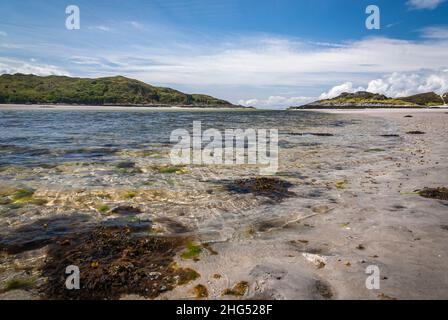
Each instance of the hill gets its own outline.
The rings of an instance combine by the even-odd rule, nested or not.
[[[9,75],[0,75],[0,103],[13,104],[65,104],[88,105],[113,105],[136,106],[169,106],[192,107],[238,107],[229,102],[205,95],[197,94],[186,94],[173,89],[153,86],[140,81],[121,76],[92,79],[88,78],[76,78],[61,76],[49,76],[45,77],[21,74]]]
[[[384,95],[371,93],[369,92],[362,91],[354,93],[343,93],[336,98],[320,100],[313,102],[303,106],[288,108],[291,109],[313,109],[322,108],[326,109],[337,108],[395,108],[418,107],[427,107],[439,105],[443,105],[444,101],[442,97],[432,92],[428,93],[420,94],[408,97],[398,98],[390,98]]]
[[[433,105],[443,105],[445,102],[440,95],[437,94],[433,92],[428,92],[430,93],[424,93],[402,98],[402,100],[420,105],[432,106]]]

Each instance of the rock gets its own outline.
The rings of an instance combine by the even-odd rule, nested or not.
[[[143,212],[138,208],[131,206],[118,206],[120,207],[113,208],[111,211],[111,213],[115,214],[124,215],[137,215]]]
[[[249,288],[249,283],[245,281],[241,281],[236,284],[235,284],[233,288],[229,289],[229,288],[224,290],[222,294],[223,295],[240,296],[244,296],[247,292]]]
[[[116,168],[121,169],[128,169],[133,168],[135,167],[135,163],[130,161],[122,161],[124,162],[120,162],[116,164]]]
[[[206,298],[209,296],[208,291],[208,290],[204,285],[200,284],[196,286],[195,286],[193,290],[197,299]]]
[[[328,206],[324,205],[320,205],[320,206],[313,207],[312,210],[314,213],[323,214],[324,214],[330,211],[330,208]]]
[[[320,255],[308,253],[302,253],[303,257],[308,261],[312,263],[319,269],[323,268],[326,266],[327,262],[326,258]]]

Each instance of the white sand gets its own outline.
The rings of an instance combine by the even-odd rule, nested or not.
[[[219,255],[203,254],[200,262],[179,262],[197,269],[202,277],[191,285],[178,288],[174,291],[166,294],[166,298],[193,298],[192,287],[199,283],[208,286],[211,299],[223,299],[222,291],[240,281],[249,281],[250,291],[244,298],[299,299],[324,299],[330,291],[333,299],[448,299],[448,206],[448,202],[423,198],[412,193],[416,188],[448,186],[448,115],[446,110],[395,110],[346,111],[330,111],[386,118],[395,124],[403,140],[402,144],[383,161],[376,163],[360,164],[352,169],[345,188],[335,192],[336,203],[330,207],[330,211],[290,225],[282,230],[276,230],[235,241],[212,245]],[[380,290],[370,290],[365,287],[366,269],[370,264],[380,268]],[[407,135],[406,131],[423,130],[426,135]],[[319,268],[319,258],[325,261],[325,267]],[[222,275],[221,280],[213,277],[216,273]],[[325,208],[317,208],[316,212],[326,212]],[[414,118],[404,118],[410,114]]]

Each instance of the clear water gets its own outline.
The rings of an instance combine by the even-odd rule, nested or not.
[[[0,110],[0,191],[5,195],[8,189],[23,188],[36,190],[33,197],[45,200],[45,204],[22,203],[18,204],[0,204],[0,233],[4,241],[32,241],[71,231],[97,221],[119,221],[126,222],[151,221],[159,233],[174,233],[187,232],[199,234],[204,240],[217,241],[237,239],[259,231],[262,224],[281,224],[309,212],[313,206],[334,202],[338,200],[329,184],[349,176],[357,164],[368,162],[378,162],[399,143],[399,138],[385,138],[380,135],[395,133],[396,129],[390,123],[374,118],[359,118],[355,116],[323,114],[310,112],[264,111],[205,111],[117,109],[98,110],[20,109]],[[277,178],[291,183],[294,195],[280,201],[249,193],[230,192],[225,186],[236,179],[257,177],[259,172],[256,166],[188,166],[177,172],[167,172],[162,169],[169,165],[170,135],[173,130],[182,128],[192,130],[193,121],[202,121],[203,129],[279,129],[279,158],[280,166]],[[123,217],[106,211],[115,207],[129,205],[139,208],[141,213]],[[325,137],[299,133],[329,133],[335,136]],[[134,167],[119,167],[121,162],[132,162]],[[32,227],[45,222],[46,229]]]

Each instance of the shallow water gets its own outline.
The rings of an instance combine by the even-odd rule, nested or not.
[[[0,194],[5,199],[16,189],[33,190],[32,198],[45,202],[21,201],[0,204],[0,241],[1,245],[38,246],[47,242],[54,236],[78,231],[100,221],[123,224],[152,223],[154,232],[163,234],[196,233],[205,241],[217,241],[234,240],[286,224],[298,216],[312,213],[315,207],[329,205],[338,201],[337,190],[360,164],[380,162],[399,145],[400,137],[385,137],[380,135],[397,134],[393,124],[383,120],[352,115],[336,115],[307,112],[265,111],[162,111],[123,109],[92,110],[22,109],[0,110]],[[288,184],[287,196],[277,197],[241,191],[230,186],[238,179],[258,177],[259,171],[256,166],[190,166],[169,170],[170,134],[174,129],[192,129],[193,121],[202,121],[203,130],[213,128],[223,131],[227,129],[279,129],[279,171],[275,176]],[[127,215],[121,210],[112,211],[118,206],[130,206],[140,209]]]

